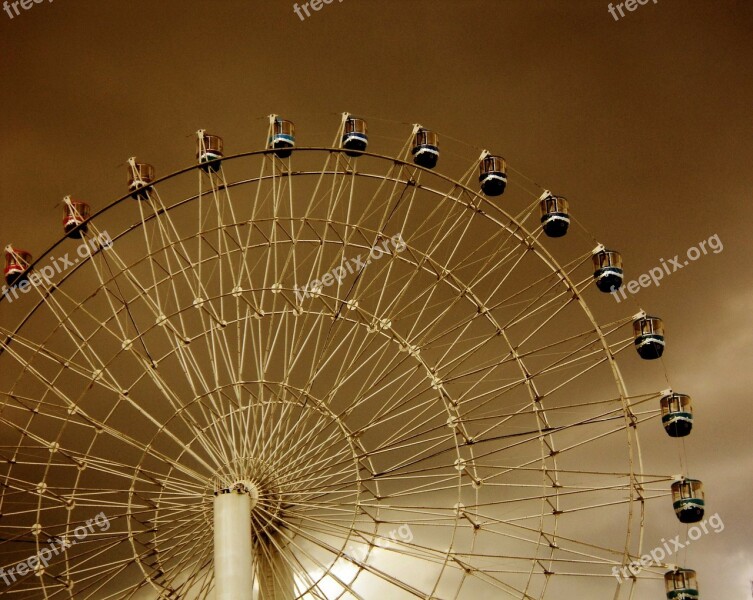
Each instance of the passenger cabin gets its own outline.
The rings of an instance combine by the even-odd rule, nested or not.
[[[10,287],[14,287],[19,285],[28,280],[28,270],[33,260],[32,255],[26,251],[8,246],[5,250],[5,263],[4,276],[6,284]]]
[[[685,569],[677,568],[666,573],[664,577],[667,600],[695,600],[700,598],[698,587],[696,572],[690,569]]]
[[[481,188],[484,194],[491,197],[495,197],[504,193],[507,183],[506,163],[503,157],[491,155],[486,155],[480,162],[479,168],[480,172],[479,177]]]
[[[635,319],[633,324],[634,334],[634,344],[640,357],[645,360],[652,360],[660,358],[664,352],[665,344],[665,339],[664,326],[662,320],[658,317],[646,315]]]
[[[204,129],[197,132],[197,158],[203,170],[208,173],[218,171],[221,166],[221,160],[224,156],[223,151],[223,141],[221,137],[215,135],[207,134]]]
[[[660,402],[661,406],[662,422],[665,429],[670,437],[685,437],[689,435],[692,429],[693,423],[693,409],[691,397],[685,394],[676,393],[672,393],[662,397]]]
[[[342,147],[346,150],[345,154],[351,157],[356,157],[367,149],[368,143],[367,124],[364,119],[353,117],[349,117],[345,120],[342,141]]]
[[[438,135],[434,132],[420,127],[414,136],[414,144],[412,150],[413,160],[416,165],[429,169],[433,169],[437,165],[439,157]]]
[[[705,512],[705,495],[702,482],[698,480],[684,478],[672,484],[673,507],[677,517],[683,524],[696,523],[702,520]]]
[[[269,141],[269,147],[276,150],[275,155],[282,159],[290,157],[295,146],[295,125],[290,121],[275,117],[272,126],[272,135]]]
[[[594,269],[594,278],[598,289],[605,293],[610,293],[615,291],[622,286],[623,280],[623,265],[621,255],[617,251],[605,249],[601,247],[594,252],[592,257]]]
[[[87,221],[90,217],[90,207],[87,203],[71,199],[68,195],[64,200],[64,212],[63,225],[66,236],[73,239],[82,239],[88,231]]]
[[[155,170],[153,166],[149,164],[139,162],[135,157],[128,159],[129,170],[128,187],[132,198],[139,200],[148,200],[151,189],[151,185],[155,180]]]
[[[549,237],[556,238],[564,236],[567,232],[570,224],[569,209],[568,201],[563,197],[555,196],[547,191],[542,196],[540,200],[540,219],[544,233]]]

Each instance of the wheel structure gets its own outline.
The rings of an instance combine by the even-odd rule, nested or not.
[[[539,188],[513,171],[505,196],[488,198],[478,189],[476,154],[445,152],[435,170],[413,164],[410,140],[398,151],[392,138],[371,136],[367,150],[341,148],[342,124],[332,144],[274,147],[224,157],[218,150],[180,172],[150,181],[90,216],[80,241],[64,237],[34,262],[31,274],[55,264],[54,277],[37,279],[26,293],[0,299],[0,431],[0,521],[3,591],[9,598],[144,599],[215,598],[218,543],[229,558],[248,544],[254,597],[269,599],[401,598],[444,599],[644,598],[661,580],[661,567],[620,582],[611,573],[642,555],[646,499],[667,496],[671,477],[645,471],[637,431],[658,425],[657,390],[629,395],[616,360],[635,362],[631,315],[599,325],[589,305],[614,303],[594,286],[590,247],[576,237],[548,241],[538,222]],[[218,527],[215,503],[247,497],[248,525]],[[26,569],[16,567],[31,555],[39,557]]]

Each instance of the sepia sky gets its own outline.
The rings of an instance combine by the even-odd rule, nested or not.
[[[638,293],[626,311],[637,312],[636,303],[665,320],[668,333],[667,365],[673,387],[694,396],[697,424],[686,444],[692,475],[705,481],[710,514],[718,512],[727,527],[698,541],[687,557],[699,573],[703,598],[751,599],[753,543],[749,498],[753,492],[753,437],[750,432],[753,355],[753,280],[750,207],[753,200],[753,3],[749,0],[662,0],[650,2],[615,22],[604,0],[336,0],[301,22],[289,0],[129,0],[52,0],[35,4],[12,19],[0,11],[0,104],[2,108],[2,157],[0,244],[13,243],[39,254],[60,237],[61,197],[71,193],[99,207],[124,194],[126,158],[135,154],[156,165],[163,175],[193,162],[194,133],[199,127],[223,135],[229,154],[260,148],[260,121],[273,112],[296,121],[300,136],[334,133],[341,112],[428,126],[448,136],[503,155],[516,170],[569,199],[574,214],[599,240],[622,251],[628,281],[716,234],[724,246]],[[646,530],[645,546],[652,549],[663,535],[659,523]]]

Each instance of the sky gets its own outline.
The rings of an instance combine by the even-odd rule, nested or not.
[[[174,0],[115,2],[111,0],[53,0],[33,4],[12,18],[0,11],[0,93],[3,125],[0,240],[40,252],[58,239],[61,197],[72,192],[101,206],[123,194],[125,158],[137,154],[157,163],[162,174],[176,170],[192,161],[193,133],[200,127],[221,133],[235,152],[256,148],[258,123],[271,113],[283,114],[321,135],[342,111],[402,123],[420,123],[475,146],[498,149],[519,172],[569,198],[581,222],[624,255],[629,280],[715,236],[723,250],[711,252],[634,295],[638,304],[665,319],[670,344],[665,362],[674,386],[694,395],[697,427],[685,445],[693,469],[706,484],[710,510],[724,518],[725,531],[704,537],[693,551],[706,597],[750,599],[753,563],[749,500],[753,470],[753,448],[748,421],[753,353],[753,272],[748,265],[752,248],[748,226],[753,178],[753,76],[753,4],[748,0],[660,0],[641,5],[616,21],[602,0],[340,0],[301,20],[288,0]],[[646,544],[652,548],[659,531],[648,529]]]

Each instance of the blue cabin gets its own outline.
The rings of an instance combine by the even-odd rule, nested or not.
[[[685,394],[675,393],[671,393],[661,398],[661,405],[662,423],[669,436],[678,438],[688,436],[692,430],[693,422],[693,410],[691,397]]]
[[[353,158],[366,150],[368,145],[367,125],[365,120],[358,118],[349,116],[345,121],[342,139],[342,147],[346,150],[345,154]]]
[[[429,169],[433,169],[437,165],[439,157],[438,135],[434,132],[420,127],[415,135],[413,148],[412,149],[413,160],[416,165]]]
[[[609,293],[613,292],[622,286],[623,280],[623,265],[621,255],[617,251],[605,249],[601,247],[594,252],[592,257],[594,269],[594,278],[598,289],[605,293]]]
[[[556,238],[564,236],[567,232],[570,224],[569,209],[568,201],[563,197],[555,196],[547,191],[542,196],[540,200],[540,219],[544,233],[549,237]]]
[[[275,155],[281,158],[286,158],[290,157],[295,146],[295,125],[290,121],[275,117],[272,126],[272,135],[269,141],[269,147],[275,149]]]
[[[633,326],[634,330],[634,344],[640,357],[645,360],[652,360],[660,358],[664,352],[665,344],[665,335],[663,322],[659,317],[644,315],[634,320]]]
[[[678,568],[668,572],[664,575],[666,594],[668,600],[696,600],[700,598],[698,588],[696,572],[694,570]]]
[[[672,484],[673,507],[677,517],[683,524],[696,523],[702,520],[705,512],[705,496],[702,481],[691,479],[682,479]]]
[[[488,196],[493,197],[498,196],[504,193],[507,184],[506,161],[501,156],[487,155],[480,162],[479,168],[480,168],[479,180],[483,193]]]

